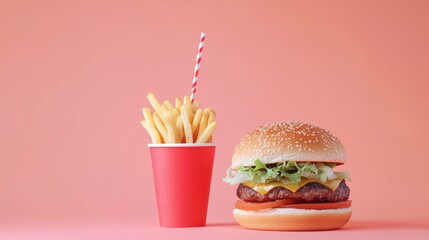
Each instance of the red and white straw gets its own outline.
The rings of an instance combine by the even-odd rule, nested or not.
[[[196,63],[194,71],[194,75],[192,83],[191,93],[190,98],[192,103],[194,102],[197,84],[199,71],[201,61],[202,57],[202,53],[205,39],[205,33],[201,33],[200,41],[198,51],[198,53],[196,57]]]

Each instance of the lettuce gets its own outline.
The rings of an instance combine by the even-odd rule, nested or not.
[[[279,163],[266,165],[259,160],[255,160],[255,166],[244,166],[242,165],[235,169],[229,168],[227,171],[227,176],[223,180],[231,185],[249,181],[257,183],[267,183],[273,181],[278,181],[286,184],[293,183],[298,184],[303,178],[314,179],[323,182],[330,180],[343,179],[350,179],[348,172],[334,172],[333,169],[336,164],[328,163],[323,163],[301,162],[290,161]]]

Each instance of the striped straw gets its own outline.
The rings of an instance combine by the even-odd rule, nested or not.
[[[205,39],[205,33],[201,33],[200,41],[198,51],[198,53],[196,57],[196,63],[194,71],[194,75],[192,83],[191,93],[190,97],[192,104],[194,101],[195,97],[196,89],[198,78],[199,70],[202,57],[202,53]]]

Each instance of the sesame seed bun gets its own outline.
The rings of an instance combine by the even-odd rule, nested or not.
[[[340,228],[346,224],[351,217],[352,212],[351,208],[332,209],[322,210],[311,210],[287,208],[272,208],[267,210],[251,211],[236,209],[233,211],[233,215],[237,222],[242,226],[249,229],[266,230],[279,230],[300,231],[323,230],[332,230]]]
[[[324,162],[342,164],[346,163],[346,152],[340,140],[327,131],[319,127],[310,124],[298,122],[279,122],[262,126],[245,136],[236,147],[232,159],[232,169],[241,165],[248,166],[253,166],[256,159],[266,164],[289,161],[304,162]]]

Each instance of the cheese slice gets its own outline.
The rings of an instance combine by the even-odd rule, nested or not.
[[[308,183],[315,182],[319,183],[334,191],[337,189],[342,180],[342,179],[323,182],[313,179],[302,179],[301,183],[296,184],[292,183],[288,184],[280,183],[282,182],[275,181],[267,183],[260,183],[244,182],[243,185],[253,189],[262,195],[264,195],[270,191],[272,189],[280,186],[285,188],[293,192],[295,192],[302,187]]]

